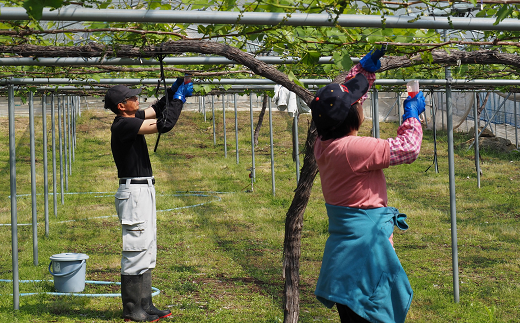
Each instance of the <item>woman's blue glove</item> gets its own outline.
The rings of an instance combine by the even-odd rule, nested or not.
[[[380,58],[383,57],[386,51],[383,47],[382,49],[376,49],[371,51],[360,60],[361,65],[366,71],[374,73],[375,72],[380,69],[381,65]]]
[[[189,83],[184,84],[179,85],[179,86],[173,97],[174,99],[178,99],[182,101],[184,104],[186,101],[186,97],[188,97],[192,96],[193,92],[193,83],[191,82]]]
[[[425,99],[422,91],[419,91],[418,94],[413,97],[409,96],[405,99],[403,105],[404,109],[404,113],[402,118],[403,122],[407,119],[412,117],[416,118],[420,123],[419,115],[425,111]]]
[[[172,84],[171,89],[174,93],[178,90],[179,86],[184,83],[184,78],[180,77],[178,78],[177,78],[175,82]]]

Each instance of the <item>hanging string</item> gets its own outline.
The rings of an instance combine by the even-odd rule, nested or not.
[[[157,98],[159,90],[161,86],[161,81],[163,82],[165,99],[166,99],[166,107],[169,106],[169,101],[166,83],[164,71],[163,60],[166,56],[162,54],[162,43],[160,49],[160,55],[159,53],[158,57],[160,64],[160,78],[157,85],[155,94]],[[156,152],[159,142],[161,135],[159,131],[158,135],[154,149],[154,152]],[[163,118],[167,120],[168,118],[168,109],[164,109],[162,117]]]

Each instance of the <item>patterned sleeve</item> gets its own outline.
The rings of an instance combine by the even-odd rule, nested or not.
[[[421,124],[416,118],[407,118],[397,130],[397,138],[388,138],[390,149],[390,166],[402,164],[410,164],[418,157],[422,141],[423,134]]]
[[[371,88],[376,79],[375,73],[366,71],[366,70],[361,67],[361,64],[357,63],[354,67],[352,67],[345,78],[345,82],[352,78],[356,75],[360,73],[364,75],[367,79],[369,83],[369,89]],[[363,103],[368,97],[368,92],[361,98],[360,102]]]

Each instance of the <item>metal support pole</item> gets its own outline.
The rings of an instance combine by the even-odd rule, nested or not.
[[[515,123],[514,121],[515,127],[515,134],[516,148],[518,149],[519,146],[518,141],[518,135],[517,114],[517,99],[516,99],[518,94],[516,93],[515,92],[514,101],[514,115]]]
[[[10,184],[11,206],[11,220],[12,242],[12,251],[13,295],[13,306],[14,310],[19,310],[19,279],[18,256],[18,241],[17,230],[18,226],[17,219],[17,203],[16,180],[16,154],[15,131],[15,120],[14,115],[15,111],[14,92],[14,88],[11,83],[8,87],[8,101],[9,135],[9,152],[10,174]]]
[[[56,152],[56,125],[55,127],[56,120],[55,116],[56,114],[55,107],[54,92],[51,96],[51,116],[52,124],[51,122],[52,128],[52,150],[53,172],[53,202],[54,214],[57,218],[57,175]]]
[[[68,191],[68,177],[69,173],[68,162],[68,139],[67,132],[68,134],[67,127],[67,113],[68,111],[67,106],[67,102],[68,96],[63,96],[62,100],[63,112],[63,121],[62,119],[63,125],[63,139],[64,157],[63,155],[64,163],[64,168],[65,186],[65,190]]]
[[[398,121],[399,125],[403,124],[402,123],[401,110],[400,111],[401,104],[400,99],[397,104]],[[397,94],[399,99],[401,97],[401,93],[399,92]]]
[[[76,102],[75,97],[71,97],[71,138],[72,158],[72,162],[75,161],[75,154],[76,134]]]
[[[35,145],[35,137],[34,114],[34,96],[33,92],[29,92],[29,117],[30,139],[30,162],[31,184],[31,191],[32,213],[32,227],[33,249],[33,263],[36,267],[38,264],[38,247],[37,224],[37,203],[36,199],[37,197],[36,186]]]
[[[237,95],[235,92],[234,97],[234,104],[235,122],[235,132],[236,150],[236,163],[239,164],[239,155],[238,130],[237,108]]]
[[[49,199],[48,176],[48,160],[47,151],[48,147],[47,140],[47,121],[46,94],[42,94],[41,100],[42,104],[42,121],[43,143],[43,157],[44,179],[44,206],[45,228],[45,234],[48,238],[49,234]]]
[[[202,102],[202,109],[204,120],[205,123],[207,120],[206,116],[205,101],[205,96],[201,96],[200,99]]]
[[[254,121],[253,110],[252,95],[251,93],[249,97],[250,99],[250,118],[251,138],[251,155],[252,159],[251,176],[251,191],[253,191],[253,186],[255,179],[255,156],[254,135],[254,124],[253,119]]]
[[[69,173],[67,174],[71,175],[72,173],[72,149],[73,151],[72,142],[72,120],[71,116],[72,112],[71,105],[71,97],[67,95],[67,119],[68,125],[67,130],[68,132],[67,137],[68,151],[68,155],[69,161],[68,159]],[[67,182],[67,192],[68,190],[68,180]]]
[[[376,138],[380,138],[379,119],[378,97],[378,91],[375,87],[373,90],[373,115],[372,119],[373,125],[373,137]]]
[[[214,95],[212,95],[211,98],[211,102],[212,116],[213,134],[213,138],[214,146],[216,146],[216,135],[215,122],[215,118],[214,101]]]
[[[434,105],[434,92],[432,89],[431,94],[432,122],[433,131],[434,147],[434,160],[433,162],[436,174],[437,173],[439,173],[438,165],[437,150],[437,142],[436,121],[436,109]]]
[[[275,179],[274,162],[273,139],[272,118],[272,113],[271,100],[267,100],[269,101],[269,121],[270,141],[270,145],[271,165],[272,185],[272,193],[274,197],[275,195]]]
[[[449,174],[450,207],[451,221],[452,252],[453,279],[454,297],[455,304],[459,302],[459,280],[458,257],[457,236],[456,213],[455,177],[454,160],[454,149],[453,126],[453,114],[451,100],[451,87],[450,83],[451,79],[451,72],[448,66],[445,71],[447,80],[446,91],[447,124],[448,138],[448,152]]]
[[[63,110],[62,105],[63,101],[63,97],[59,96],[58,97],[58,134],[59,146],[60,168],[60,185],[61,203],[63,206],[64,202],[64,178],[63,151],[62,129],[62,112]]]
[[[481,187],[480,178],[480,172],[479,155],[479,151],[478,132],[479,130],[477,125],[478,111],[476,96],[476,92],[473,93],[474,97],[474,131],[475,145],[474,149],[475,155],[475,164],[477,176],[477,185],[479,189]]]
[[[227,146],[226,127],[226,116],[225,111],[226,107],[225,98],[225,94],[222,95],[223,105],[223,123],[224,141],[224,155],[226,159],[227,157]]]
[[[440,109],[441,117],[441,130],[444,130],[444,113],[442,109],[442,107],[444,103],[442,92],[440,92],[440,104],[439,106],[441,110]]]

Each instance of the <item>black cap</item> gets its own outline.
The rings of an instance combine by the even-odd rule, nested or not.
[[[312,113],[312,117],[319,132],[332,131],[343,122],[346,118],[352,105],[362,98],[367,92],[369,88],[369,83],[367,79],[363,74],[359,73],[353,78],[342,84],[332,83],[318,90],[315,97],[311,103],[310,108]]]
[[[131,89],[124,85],[117,85],[110,88],[107,92],[105,96],[105,109],[109,109],[112,110],[116,108],[118,104],[122,102],[126,99],[135,96],[139,95],[143,89]]]

